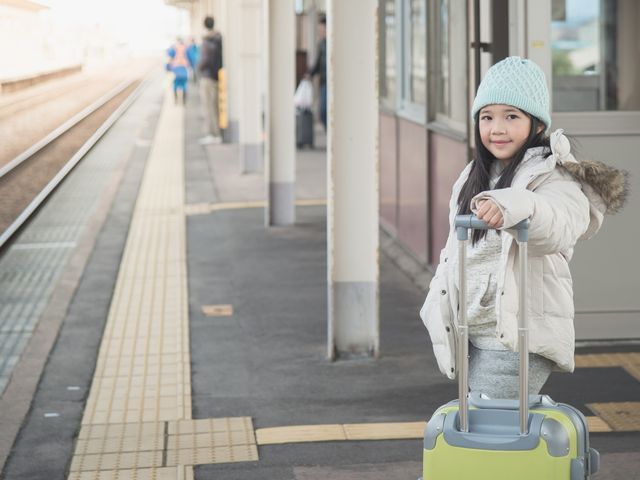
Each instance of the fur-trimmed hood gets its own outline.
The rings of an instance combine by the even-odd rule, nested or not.
[[[570,144],[562,129],[558,129],[551,134],[550,139],[552,154],[556,163],[567,171],[582,184],[583,191],[589,200],[590,204],[591,221],[588,229],[582,238],[590,238],[600,229],[604,214],[615,214],[623,208],[629,194],[629,187],[628,172],[607,165],[599,161],[591,160],[585,160],[577,161],[570,150]]]

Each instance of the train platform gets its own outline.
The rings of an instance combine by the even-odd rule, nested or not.
[[[200,146],[201,126],[197,93],[190,94],[186,106],[176,105],[164,79],[154,79],[17,238],[0,264],[0,279],[11,281],[11,268],[29,269],[14,288],[29,306],[16,319],[13,325],[2,324],[2,333],[22,332],[9,346],[18,353],[2,367],[0,407],[0,454],[4,460],[3,479],[73,479],[360,480],[415,479],[421,475],[422,431],[434,409],[457,396],[457,384],[445,379],[438,371],[427,334],[417,314],[427,290],[399,267],[404,261],[384,231],[380,259],[380,358],[331,362],[326,359],[327,312],[326,259],[326,155],[322,147],[298,152],[296,226],[265,228],[263,174],[242,174],[237,144]],[[587,415],[592,431],[592,445],[602,453],[601,479],[628,480],[640,477],[640,344],[585,344],[578,349],[575,374],[553,374],[543,391],[558,401],[574,404]]]

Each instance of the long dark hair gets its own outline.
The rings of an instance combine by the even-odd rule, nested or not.
[[[471,214],[470,206],[472,198],[482,192],[490,189],[490,175],[492,163],[497,160],[482,143],[479,128],[479,111],[475,117],[475,125],[474,129],[476,150],[475,160],[472,166],[467,179],[462,187],[458,197],[458,214]],[[528,149],[541,146],[550,147],[549,137],[545,135],[544,128],[538,133],[537,131],[540,125],[545,126],[538,118],[524,112],[531,120],[531,128],[527,140],[522,147],[501,173],[494,190],[510,187],[516,172]],[[474,245],[486,235],[486,230],[474,230],[472,234],[472,244]],[[551,152],[549,147],[549,155]]]

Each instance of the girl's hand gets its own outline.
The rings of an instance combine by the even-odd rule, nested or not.
[[[477,201],[477,209],[476,216],[483,221],[493,228],[501,228],[503,224],[504,219],[500,209],[495,203],[495,202],[489,199],[486,199]]]

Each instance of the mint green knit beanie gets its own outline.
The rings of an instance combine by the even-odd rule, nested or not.
[[[532,61],[514,56],[505,59],[495,64],[488,70],[479,87],[472,107],[471,116],[475,123],[476,113],[485,106],[493,104],[504,104],[513,106],[536,117],[544,123],[548,133],[551,123],[549,94],[544,74],[540,67]]]

